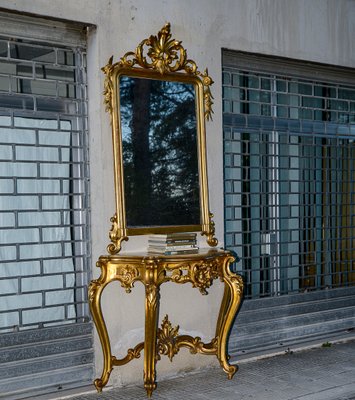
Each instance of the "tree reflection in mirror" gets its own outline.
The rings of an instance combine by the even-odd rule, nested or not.
[[[201,223],[200,210],[200,197],[198,163],[197,129],[195,95],[194,84],[181,82],[121,76],[119,81],[124,183],[124,190],[127,227],[194,225]]]

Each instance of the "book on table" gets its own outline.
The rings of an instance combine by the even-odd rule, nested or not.
[[[149,235],[148,240],[151,241],[170,242],[185,241],[196,240],[198,234],[194,233],[171,233],[169,234],[155,234]]]
[[[170,255],[189,254],[197,254],[199,249],[197,247],[193,249],[183,250],[162,250],[150,249],[148,246],[148,253],[152,254],[165,255]]]
[[[198,248],[197,244],[196,233],[173,233],[169,234],[156,234],[148,236],[148,251],[152,253],[156,253],[169,255],[176,254],[185,254],[194,253],[198,252]]]

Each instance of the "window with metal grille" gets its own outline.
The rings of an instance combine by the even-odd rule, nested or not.
[[[90,253],[89,238],[89,213],[87,119],[86,60],[85,48],[54,45],[21,39],[2,37],[0,41],[0,298],[0,332],[8,332],[87,320],[86,289]]]
[[[309,65],[303,70],[301,64],[260,60],[253,56],[249,58],[233,54],[225,57],[223,79],[225,201],[225,246],[237,252],[242,259],[238,266],[246,280],[246,296],[250,298],[285,294],[296,292],[355,285],[355,90],[354,71],[336,69]]]

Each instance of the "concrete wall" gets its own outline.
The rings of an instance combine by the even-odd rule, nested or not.
[[[351,0],[182,0],[175,1],[161,0],[1,0],[0,7],[51,17],[94,24],[96,28],[90,30],[88,38],[89,120],[91,155],[91,189],[93,268],[95,277],[98,273],[94,266],[95,260],[104,253],[108,241],[109,219],[114,212],[112,153],[109,119],[104,110],[102,93],[103,75],[100,70],[113,53],[115,61],[126,52],[133,50],[142,39],[157,33],[167,21],[171,22],[173,37],[182,41],[190,57],[196,61],[201,71],[207,66],[215,83],[213,87],[214,105],[213,121],[207,123],[207,142],[210,195],[210,207],[215,215],[217,236],[223,246],[223,188],[221,74],[221,48],[225,48],[345,66],[355,67],[355,48],[352,40],[355,36],[355,2]],[[210,296],[202,296],[188,285],[181,286],[166,284],[162,289],[161,320],[167,312],[173,324],[180,324],[181,330],[207,338],[213,334],[222,288],[220,283],[216,282],[210,291]],[[104,310],[111,334],[113,349],[118,351],[134,345],[143,338],[144,296],[142,285],[138,285],[129,296],[127,295],[114,284],[105,293]],[[186,350],[182,350],[171,365],[165,359],[158,364],[158,377],[217,363],[214,357],[191,356]],[[136,360],[119,370],[114,370],[110,383],[117,384],[141,380],[142,363],[141,359]],[[146,237],[134,237],[124,246],[125,250],[143,250],[146,243]],[[101,369],[101,349],[96,339],[97,369]]]

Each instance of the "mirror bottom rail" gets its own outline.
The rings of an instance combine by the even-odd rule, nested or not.
[[[103,368],[101,377],[95,380],[94,385],[99,393],[107,383],[114,366],[124,366],[134,359],[140,358],[144,349],[144,386],[150,398],[156,387],[156,363],[160,360],[162,355],[168,356],[171,361],[183,346],[188,348],[192,354],[215,355],[230,380],[237,370],[237,366],[229,364],[229,356],[227,352],[227,340],[236,314],[240,306],[243,290],[243,282],[241,277],[230,270],[230,263],[235,260],[234,256],[229,252],[221,250],[203,255],[186,255],[179,257],[154,257],[138,256],[128,259],[124,257],[112,256],[100,257],[98,264],[101,269],[101,276],[89,284],[89,303],[91,312],[101,343],[103,354]],[[213,280],[218,278],[224,283],[224,292],[216,325],[215,337],[208,343],[202,342],[201,338],[188,335],[179,335],[179,326],[173,327],[166,314],[159,328],[158,321],[160,298],[160,285],[168,280],[179,284],[189,282],[203,294],[207,294],[206,288],[210,287]],[[133,348],[128,349],[125,357],[119,359],[112,355],[110,341],[101,307],[101,296],[104,288],[114,280],[119,280],[128,293],[137,279],[145,285],[145,337],[144,342],[139,343]]]

